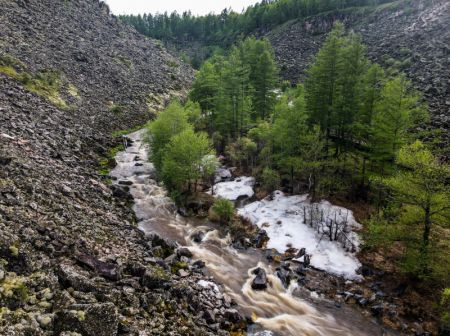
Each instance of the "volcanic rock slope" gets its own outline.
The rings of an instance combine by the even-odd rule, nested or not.
[[[205,277],[193,267],[180,264],[188,270],[179,275],[180,254],[175,254],[176,246],[157,237],[146,237],[136,228],[126,188],[109,187],[106,177],[97,172],[99,162],[107,165],[114,153],[108,150],[121,143],[111,132],[145,123],[173,95],[182,94],[193,79],[193,71],[163,50],[155,41],[145,38],[110,15],[107,6],[96,0],[0,0],[0,335],[117,335],[222,335],[218,322],[228,323],[219,316],[229,315],[236,321],[236,312],[230,308],[230,302],[217,294],[212,294],[196,283]],[[202,311],[216,317],[207,327]],[[171,263],[162,261],[169,256]]]
[[[292,21],[272,31],[267,36],[274,46],[277,60],[280,66],[283,77],[294,82],[303,80],[307,69],[331,28],[336,20],[343,22],[347,28],[351,29],[361,34],[367,47],[368,56],[374,61],[386,67],[394,66],[397,70],[404,71],[413,82],[416,87],[424,93],[424,97],[431,108],[433,127],[440,129],[446,139],[450,141],[450,61],[450,2],[446,0],[401,0],[376,7],[355,8],[323,14],[300,21]]]

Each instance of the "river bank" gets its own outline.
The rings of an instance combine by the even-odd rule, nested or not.
[[[263,250],[251,247],[240,251],[233,247],[233,237],[224,234],[224,230],[205,219],[184,218],[178,214],[176,209],[164,190],[155,180],[154,168],[147,160],[148,149],[142,141],[142,131],[129,135],[131,144],[126,151],[118,154],[116,158],[118,165],[111,175],[115,180],[114,184],[120,189],[127,189],[134,200],[133,208],[137,216],[139,228],[148,235],[156,233],[177,242],[189,251],[178,271],[180,275],[186,275],[196,271],[196,266],[205,264],[204,274],[212,276],[213,287],[223,291],[222,295],[230,297],[236,303],[238,311],[249,320],[256,322],[249,330],[256,334],[263,330],[274,332],[273,335],[298,335],[298,331],[306,335],[381,335],[388,333],[377,325],[371,317],[366,317],[350,306],[344,305],[345,295],[341,292],[342,303],[327,299],[328,292],[336,292],[340,284],[345,285],[345,281],[318,270],[308,269],[307,284],[300,286],[293,283],[289,286],[278,276],[280,267],[286,269],[288,261],[282,254],[277,254],[270,250]],[[255,290],[251,287],[255,277],[253,271],[258,267],[265,270],[268,285],[265,291]],[[210,323],[214,324],[216,317],[221,318],[220,308],[207,313]],[[329,289],[322,289],[325,277],[330,279],[325,282],[333,284]],[[273,261],[267,260],[270,254]]]

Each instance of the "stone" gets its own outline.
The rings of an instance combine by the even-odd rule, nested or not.
[[[52,315],[46,314],[48,315],[38,315],[36,318],[36,319],[39,324],[43,329],[47,329],[50,325],[52,322]]]
[[[120,280],[121,276],[121,271],[118,266],[111,263],[103,262],[92,256],[87,254],[80,254],[82,253],[76,255],[76,259],[80,264],[88,266],[90,268],[106,279],[115,281]]]
[[[227,309],[225,312],[224,317],[230,322],[234,324],[236,324],[240,323],[243,319],[242,317],[236,309]]]
[[[259,230],[257,234],[252,240],[253,245],[257,248],[264,248],[267,243],[269,240],[269,238],[266,231],[264,230]]]
[[[96,286],[86,275],[83,271],[76,269],[73,265],[61,264],[59,268],[57,273],[59,282],[66,288],[72,287],[74,289],[78,291],[87,292],[95,291]]]
[[[209,309],[205,311],[204,312],[203,316],[206,322],[206,323],[210,324],[214,324],[216,321],[215,313],[211,310]]]
[[[201,260],[198,260],[194,262],[193,265],[195,267],[196,267],[200,269],[205,267],[205,262]]]
[[[202,231],[198,231],[191,235],[191,239],[196,243],[201,243],[205,236],[205,233]]]
[[[159,266],[152,266],[147,269],[144,274],[141,278],[140,281],[141,285],[151,289],[163,288],[167,284],[170,282],[170,277],[168,273],[162,268]]]
[[[381,305],[374,305],[370,307],[370,310],[373,316],[381,316],[383,314],[384,310],[384,309],[383,305],[379,304]]]
[[[177,256],[179,257],[183,257],[192,258],[193,256],[192,252],[187,248],[179,248],[177,251]]]
[[[252,289],[257,290],[262,290],[266,289],[268,285],[268,281],[267,276],[265,270],[261,268],[256,269],[251,272],[256,275],[251,284]]]

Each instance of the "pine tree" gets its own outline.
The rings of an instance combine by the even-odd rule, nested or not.
[[[354,124],[360,112],[363,89],[363,76],[367,70],[368,62],[365,56],[365,49],[361,42],[361,36],[351,33],[344,39],[344,44],[340,54],[341,59],[338,71],[338,78],[336,81],[336,93],[333,104],[332,111],[332,122],[336,145],[336,157],[343,151],[347,151],[353,147],[354,135]]]
[[[314,63],[308,71],[308,77],[305,83],[307,105],[309,112],[311,124],[320,124],[321,129],[325,132],[327,141],[327,149],[331,136],[331,132],[334,125],[332,124],[333,108],[335,104],[335,100],[337,93],[339,76],[342,65],[342,59],[341,55],[344,42],[343,36],[344,32],[344,28],[341,23],[337,23],[333,29],[329,34],[324,44],[317,55]]]
[[[254,80],[252,84],[254,89],[253,104],[253,109],[257,117],[264,119],[268,117],[273,110],[276,96],[275,90],[278,83],[277,70],[273,56],[270,51],[266,49],[262,53],[255,61],[255,67]]]
[[[400,147],[404,144],[408,137],[408,129],[412,126],[417,115],[423,114],[424,107],[419,104],[420,97],[417,92],[412,89],[411,84],[404,76],[399,76],[387,81],[382,88],[380,94],[380,98],[375,104],[373,109],[374,113],[372,123],[372,141],[373,159],[380,161],[384,161],[393,162]]]
[[[399,152],[396,161],[400,168],[394,176],[383,179],[382,183],[389,188],[391,192],[392,202],[400,205],[402,209],[392,224],[401,227],[402,236],[400,239],[405,240],[408,248],[406,264],[407,270],[422,276],[428,276],[430,272],[443,272],[448,279],[448,258],[436,248],[448,246],[448,237],[445,233],[450,227],[450,190],[447,184],[450,174],[450,168],[447,164],[439,162],[433,155],[419,140],[411,145],[403,147]],[[447,240],[446,244],[439,244],[437,242]]]

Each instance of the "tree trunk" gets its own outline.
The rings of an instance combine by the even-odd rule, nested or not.
[[[431,227],[431,214],[430,207],[428,204],[427,207],[425,209],[425,217],[424,221],[425,221],[424,225],[423,238],[423,244],[424,250],[426,250],[429,244]]]

